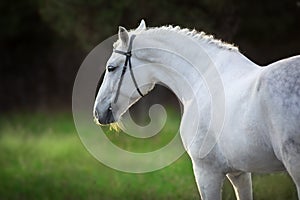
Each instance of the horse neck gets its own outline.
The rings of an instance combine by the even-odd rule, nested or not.
[[[186,149],[191,152],[194,147],[199,150],[199,144],[205,144],[199,155],[203,158],[211,150],[216,143],[217,133],[221,132],[221,129],[225,112],[225,94],[228,87],[235,80],[241,79],[246,75],[254,71],[258,70],[258,67],[236,50],[232,51],[225,48],[221,48],[213,44],[197,42],[187,37],[166,34],[162,36],[151,35],[140,40],[136,40],[137,45],[142,45],[140,53],[141,58],[151,63],[148,74],[157,82],[161,82],[168,86],[176,95],[183,104],[184,110],[181,123],[180,132],[183,143]],[[219,112],[211,113],[212,109]],[[207,135],[205,133],[212,133]]]
[[[231,79],[235,79],[252,71],[257,69],[257,66],[245,57],[237,50],[230,50],[212,43],[196,41],[189,37],[170,32],[169,34],[155,34],[147,35],[139,41],[143,44],[144,52],[144,57],[154,64],[151,72],[156,82],[161,82],[171,88],[184,105],[189,102],[193,101],[196,93],[198,101],[208,100],[209,91],[204,88],[208,81],[212,82],[217,81],[221,78],[223,83],[229,82]]]

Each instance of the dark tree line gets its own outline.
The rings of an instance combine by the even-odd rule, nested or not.
[[[0,22],[1,29],[0,34],[0,53],[1,57],[0,74],[0,110],[6,110],[24,108],[57,106],[62,107],[71,105],[71,93],[76,72],[85,56],[92,48],[108,37],[116,33],[119,24],[129,28],[135,28],[143,17],[149,26],[158,26],[168,24],[172,24],[204,31],[224,40],[238,45],[243,53],[259,64],[267,64],[278,59],[300,53],[300,2],[296,0],[275,1],[271,0],[251,0],[246,1],[230,0],[208,0],[194,1],[190,0],[180,1],[142,0],[138,1],[130,0],[109,1],[105,0],[31,0],[11,1],[5,0],[0,2],[0,11],[1,15]]]

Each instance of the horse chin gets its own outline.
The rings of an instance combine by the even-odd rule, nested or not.
[[[116,121],[114,118],[115,117],[109,116],[105,118],[98,118],[94,117],[94,121],[97,125],[104,126],[112,124],[117,122]]]

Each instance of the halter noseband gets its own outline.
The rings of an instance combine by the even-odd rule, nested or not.
[[[137,35],[132,35],[130,39],[129,44],[127,51],[127,52],[122,51],[118,50],[114,50],[114,52],[119,54],[124,55],[126,56],[125,63],[124,63],[120,79],[118,85],[117,92],[114,101],[115,104],[117,101],[119,96],[120,90],[122,83],[127,67],[128,63],[129,64],[129,68],[131,77],[133,82],[135,86],[137,91],[141,97],[145,97],[144,96],[140,90],[137,83],[133,73],[131,61],[132,52],[131,54],[132,46],[132,44],[134,39],[136,36]]]

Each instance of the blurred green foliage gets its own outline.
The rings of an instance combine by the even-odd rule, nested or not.
[[[66,39],[74,40],[82,47],[93,47],[102,40],[116,32],[118,25],[123,25],[133,29],[143,17],[150,26],[158,26],[166,24],[180,25],[184,27],[195,28],[199,30],[203,30],[223,36],[233,40],[239,33],[240,37],[247,37],[258,40],[258,35],[262,40],[271,39],[278,36],[286,36],[300,32],[295,26],[299,25],[300,10],[296,0],[278,1],[266,0],[262,1],[256,0],[249,1],[227,0],[204,0],[200,1],[188,0],[184,1],[180,0],[173,0],[165,1],[155,0],[149,1],[143,0],[139,1],[129,0],[110,1],[100,0],[36,0],[18,1],[14,2],[5,0],[0,2],[1,14],[0,26],[4,28],[1,32],[1,40],[5,40],[13,37],[21,37],[25,34],[31,34],[36,35],[41,34],[45,37],[46,27],[53,31],[46,37],[50,37],[51,34],[56,34]]]
[[[143,174],[133,174],[116,171],[100,163],[90,155],[81,142],[76,132],[71,113],[35,113],[29,112],[27,113],[16,113],[5,116],[0,116],[0,199],[30,199],[34,200],[49,199],[61,200],[66,199],[80,199],[87,200],[91,199],[112,200],[117,199],[130,200],[181,199],[200,199],[197,189],[189,157],[185,154],[171,165],[157,171]],[[295,186],[288,174],[280,173],[269,175],[254,175],[253,182],[254,199],[259,200],[280,200],[284,199],[297,200],[297,195]],[[151,146],[159,147],[159,138],[163,141],[170,140],[169,135],[174,134],[174,129],[178,124],[178,119],[172,115],[167,124],[166,128],[153,139],[144,144],[144,140],[138,142],[133,138],[127,138],[119,133],[107,133],[108,138],[121,148],[129,150],[145,150],[149,151]],[[223,190],[223,200],[229,200],[235,199],[232,186],[226,180]]]

